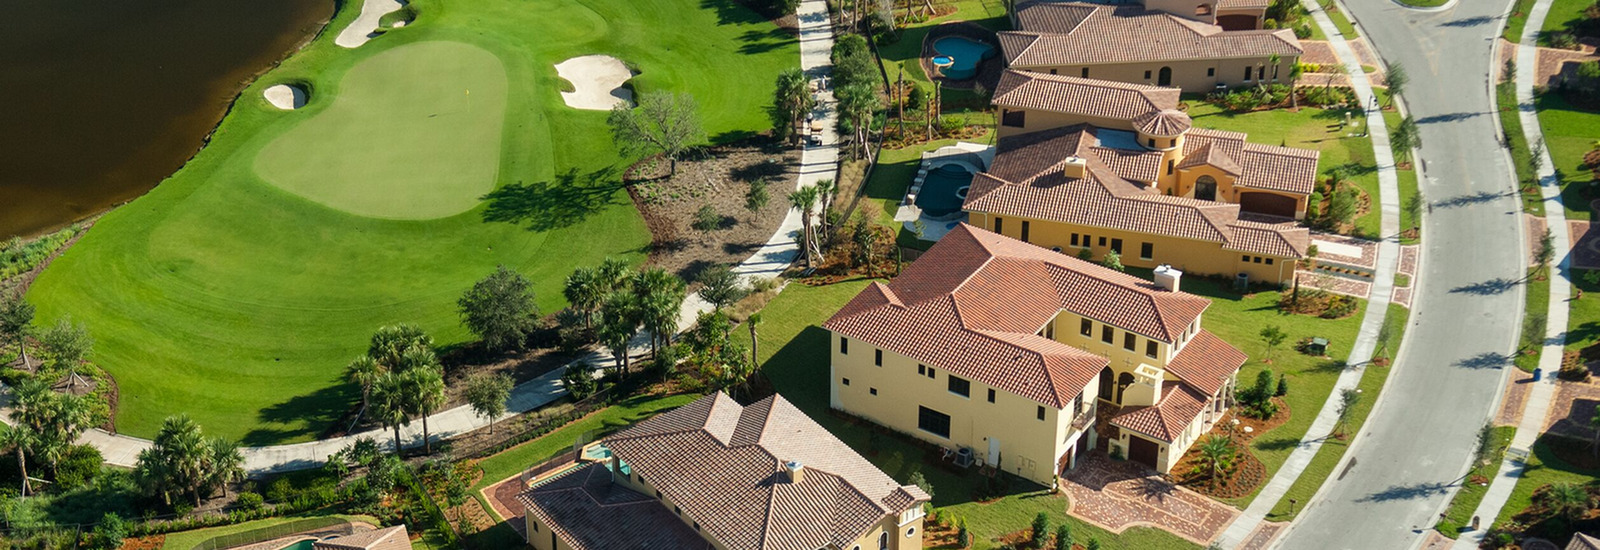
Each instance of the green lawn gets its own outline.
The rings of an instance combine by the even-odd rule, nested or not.
[[[1513,43],[1519,43],[1523,32],[1527,22],[1528,13],[1534,4],[1534,0],[1515,0],[1502,35],[1503,38]]]
[[[1426,8],[1431,7],[1436,7],[1441,6],[1448,2],[1448,0],[1397,0],[1401,3],[1409,6]]]
[[[1359,34],[1351,20],[1339,9],[1333,0],[1320,0],[1320,3],[1334,25],[1346,40],[1354,40],[1359,38]]]
[[[1582,292],[1582,297],[1569,301],[1569,313],[1568,332],[1565,344],[1565,350],[1576,351],[1595,345],[1600,340],[1600,285],[1589,282],[1587,278],[1591,273],[1600,275],[1596,270],[1573,269],[1573,286]],[[1544,281],[1543,285],[1547,297],[1549,281]]]
[[[1444,513],[1446,517],[1435,526],[1436,530],[1448,537],[1455,538],[1463,531],[1470,528],[1472,515],[1486,493],[1488,486],[1464,482]],[[1488,462],[1475,467],[1469,475],[1482,476],[1492,481],[1497,473],[1504,454],[1516,430],[1515,426],[1500,426],[1493,429],[1493,445]]]
[[[1538,41],[1540,45],[1549,46],[1545,35],[1549,33],[1567,31],[1580,24],[1584,17],[1584,12],[1587,7],[1594,4],[1594,0],[1553,0],[1548,13],[1540,30],[1541,35]]]
[[[1524,212],[1541,217],[1545,214],[1544,200],[1537,187],[1531,187],[1536,179],[1529,164],[1531,153],[1520,119],[1514,81],[1508,80],[1497,84],[1496,97],[1502,129],[1506,136],[1510,154],[1517,179]]]
[[[903,70],[906,80],[916,83],[930,93],[934,90],[931,83],[920,62],[923,41],[930,29],[944,23],[959,21],[969,21],[993,31],[1010,29],[1010,23],[1007,17],[1006,4],[1003,0],[955,0],[949,3],[956,11],[909,27],[901,30],[898,38],[891,43],[880,43],[879,51],[890,79],[896,81]],[[981,110],[987,105],[987,100],[965,90],[945,89],[944,94],[947,114]]]
[[[1568,464],[1555,456],[1545,438],[1541,437],[1534,445],[1521,479],[1519,479],[1511,494],[1494,523],[1494,527],[1500,527],[1529,506],[1534,492],[1543,486],[1555,483],[1576,483],[1581,484],[1593,482],[1600,478],[1600,471],[1585,471]]]
[[[1548,277],[1539,278],[1533,275],[1534,269],[1528,269],[1528,274],[1522,283],[1525,287],[1525,298],[1523,318],[1532,313],[1547,313],[1549,305],[1550,282]],[[1517,367],[1527,372],[1531,372],[1538,367],[1542,353],[1543,345],[1532,347],[1532,353],[1524,353],[1525,350],[1519,350],[1514,357],[1514,362]],[[1573,309],[1569,319],[1569,328],[1574,324],[1579,317],[1578,307],[1579,301],[1573,301]],[[1569,332],[1567,341],[1569,346],[1573,345],[1578,336]]]
[[[1290,521],[1297,517],[1328,478],[1334,475],[1334,470],[1348,449],[1352,439],[1327,438],[1310,463],[1265,518],[1269,521]],[[1358,433],[1376,403],[1391,368],[1370,366],[1364,370],[1357,387],[1362,394],[1362,398],[1355,408],[1350,427],[1346,428],[1347,433],[1352,435]],[[1392,303],[1390,308],[1399,308],[1403,316],[1405,309]]]
[[[446,345],[468,340],[454,307],[460,293],[501,264],[532,278],[540,307],[548,314],[564,306],[560,283],[575,266],[594,264],[611,255],[642,262],[650,236],[619,182],[627,161],[619,156],[604,124],[605,112],[570,110],[560,99],[554,64],[579,55],[606,52],[637,67],[636,90],[687,92],[696,98],[706,131],[718,142],[745,137],[771,126],[765,110],[778,72],[797,63],[796,39],[738,4],[677,0],[483,0],[465,3],[417,0],[418,21],[352,51],[332,45],[332,36],[355,17],[355,10],[340,12],[323,35],[244,91],[203,152],[151,193],[109,214],[41,276],[29,295],[44,325],[66,314],[87,324],[98,343],[94,359],[115,375],[121,392],[118,428],[131,435],[151,437],[167,415],[186,411],[212,433],[256,445],[310,440],[345,412],[357,396],[340,372],[380,324],[416,322]],[[261,99],[264,87],[283,82],[305,83],[312,91],[308,106],[293,112],[279,111]],[[740,85],[728,85],[729,74],[741,75]],[[294,166],[295,155],[315,161]]]
[[[1568,218],[1575,220],[1589,220],[1591,213],[1590,201],[1600,197],[1592,172],[1581,167],[1583,154],[1594,149],[1600,140],[1600,112],[1582,111],[1568,103],[1559,93],[1547,93],[1536,97],[1539,120],[1545,142],[1563,190],[1563,200]]]
[[[1376,205],[1379,199],[1376,163],[1370,137],[1347,136],[1357,131],[1347,126],[1342,132],[1339,127],[1346,111],[1303,107],[1297,112],[1281,109],[1232,114],[1216,105],[1190,99],[1188,112],[1197,127],[1248,133],[1248,140],[1255,143],[1312,149],[1321,151],[1318,165],[1319,177],[1335,166],[1349,167],[1350,180],[1362,188],[1372,199],[1374,207],[1355,220],[1355,232],[1360,236],[1375,237],[1380,233],[1381,211]],[[1409,171],[1413,193],[1416,187],[1414,172]]]
[[[195,546],[212,538],[291,522],[312,517],[332,516],[355,522],[364,522],[377,525],[379,520],[368,516],[316,513],[309,513],[291,516],[263,519],[228,526],[200,529],[173,533],[166,535],[162,550],[190,550]]]

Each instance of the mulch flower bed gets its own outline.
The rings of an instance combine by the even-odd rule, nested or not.
[[[935,524],[930,519],[924,523],[923,532],[923,548],[930,549],[955,549],[964,548],[959,543],[957,531],[953,525]]]
[[[165,545],[165,534],[136,538],[125,539],[119,550],[160,550]]]
[[[1197,439],[1171,471],[1178,483],[1199,493],[1215,498],[1237,498],[1247,495],[1266,480],[1265,467],[1249,450],[1251,441],[1263,434],[1287,422],[1291,417],[1291,412],[1281,398],[1274,397],[1273,402],[1278,405],[1278,411],[1272,418],[1258,419],[1229,412],[1213,426],[1211,431]],[[1199,448],[1206,438],[1216,435],[1228,437],[1230,433],[1238,450],[1232,467],[1223,472],[1223,479],[1213,481],[1210,472],[1203,468]],[[1230,423],[1235,417],[1240,421],[1236,427]]]

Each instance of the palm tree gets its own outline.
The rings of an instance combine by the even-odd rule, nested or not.
[[[166,481],[171,487],[187,491],[192,495],[195,507],[201,503],[200,491],[206,480],[206,469],[205,464],[208,460],[208,447],[199,426],[186,415],[167,418],[149,450],[153,458],[165,465],[159,470],[166,474]],[[145,463],[145,454],[141,453],[140,464]]]
[[[22,486],[21,496],[27,497],[30,492],[29,479],[27,469],[26,456],[38,441],[32,430],[24,425],[16,425],[0,434],[0,448],[9,448],[14,452],[21,472]]]
[[[1550,485],[1545,495],[1545,502],[1548,509],[1559,516],[1570,520],[1579,518],[1590,509],[1590,496],[1584,487],[1575,483],[1556,483]]]
[[[584,314],[585,328],[592,329],[594,313],[604,299],[607,291],[599,280],[597,270],[592,268],[580,267],[573,272],[566,280],[563,290],[564,295],[573,307]]]
[[[828,213],[831,209],[833,200],[838,190],[836,183],[833,179],[821,179],[815,185],[817,189],[819,202],[818,209],[819,216],[818,223],[822,231],[818,240],[822,242],[831,242],[837,228],[832,226],[828,222]]]
[[[18,348],[25,369],[31,368],[31,363],[26,350],[26,338],[32,330],[32,323],[35,312],[34,306],[26,301],[19,293],[9,293],[4,297],[0,297],[0,336],[5,336],[14,340]]]
[[[445,388],[442,374],[438,368],[417,368],[407,371],[405,375],[408,397],[409,409],[421,417],[423,427],[425,454],[431,454],[431,443],[429,430],[428,417],[439,409],[446,401]]]
[[[410,424],[409,410],[405,382],[400,374],[391,371],[380,375],[373,387],[372,396],[372,412],[382,426],[393,430],[395,452],[400,455],[402,449],[400,435],[400,428]]]
[[[399,365],[403,354],[408,350],[414,348],[432,349],[433,340],[417,326],[406,324],[395,325],[381,327],[372,337],[367,354],[384,367],[392,369]]]
[[[814,251],[812,218],[819,196],[819,189],[815,186],[807,186],[790,193],[788,198],[793,208],[802,211],[802,246],[805,255],[806,265],[809,269],[814,267],[813,250]]]
[[[1205,464],[1210,473],[1211,482],[1214,486],[1221,477],[1222,472],[1231,466],[1237,451],[1235,443],[1229,437],[1218,435],[1214,435],[1207,438],[1199,447],[1201,463]]]
[[[596,275],[603,293],[609,293],[623,290],[631,281],[633,275],[632,269],[628,263],[620,258],[607,257],[596,270]]]
[[[879,107],[877,91],[870,86],[863,84],[842,86],[836,91],[837,107],[839,113],[850,123],[853,134],[853,138],[860,152],[861,158],[866,156],[866,142],[869,135],[869,126],[873,114]]]
[[[750,315],[746,320],[746,324],[749,328],[751,339],[751,365],[758,365],[758,338],[757,329],[762,320],[762,315],[758,312]],[[1600,412],[1597,412],[1597,417],[1600,417]]]
[[[625,378],[629,372],[631,364],[629,352],[629,343],[638,332],[640,321],[639,300],[635,295],[627,293],[612,293],[601,307],[601,324],[598,335],[601,342],[612,352],[616,366]]]
[[[228,496],[227,484],[245,479],[245,472],[243,466],[244,458],[236,442],[219,437],[210,440],[208,446],[207,485],[212,488],[221,487],[224,499]]]
[[[686,285],[683,280],[661,269],[653,269],[643,270],[634,277],[633,287],[638,300],[640,319],[646,330],[651,332],[652,358],[656,357],[660,346],[670,342],[677,329],[680,306],[686,294]]]
[[[780,137],[788,137],[804,114],[814,108],[815,100],[810,89],[809,80],[802,70],[798,68],[791,68],[783,72],[778,76],[775,94],[775,103],[780,113],[787,116],[787,124],[778,129]]]
[[[362,394],[362,413],[369,409],[372,387],[385,368],[370,356],[362,355],[352,360],[346,368],[346,372],[351,382],[358,384],[361,388]]]

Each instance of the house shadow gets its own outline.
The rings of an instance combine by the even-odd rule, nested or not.
[[[1556,409],[1551,412],[1561,415],[1550,427],[1546,432],[1581,439],[1588,439],[1594,436],[1595,429],[1590,426],[1591,419],[1595,416],[1597,406],[1600,406],[1600,396],[1587,396],[1574,399],[1567,403],[1564,411],[1560,410],[1561,403],[1555,404]]]
[[[617,192],[624,187],[613,166],[582,174],[575,169],[570,170],[552,182],[540,182],[532,184],[517,183],[505,185],[479,198],[488,204],[481,215],[485,223],[510,223],[524,226],[531,231],[545,231],[571,226],[617,201]]]

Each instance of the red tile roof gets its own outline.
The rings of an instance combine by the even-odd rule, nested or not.
[[[1016,9],[1017,30],[998,33],[1002,49],[1009,66],[1030,67],[1254,57],[1265,57],[1275,54],[1285,57],[1298,56],[1304,51],[1290,29],[1225,31],[1220,27],[1133,5],[1112,6],[1069,2],[1034,1],[1022,3]]]
[[[1192,166],[1191,157],[1199,152],[1207,158],[1203,161],[1240,176],[1235,185],[1239,187],[1269,190],[1301,195],[1310,195],[1314,189],[1319,151],[1257,144],[1246,142],[1246,134],[1198,128],[1186,133],[1184,167]]]
[[[1161,195],[1153,188],[1118,176],[1118,169],[1129,172],[1145,170],[1135,158],[1098,145],[1097,130],[1084,124],[1006,137],[999,142],[995,159],[988,171],[975,176],[963,206],[964,210],[1007,215],[1220,243],[1227,249],[1290,258],[1302,257],[1309,246],[1309,231],[1290,224],[1268,224],[1239,221],[1239,205]],[[1063,171],[1066,159],[1073,157],[1086,159],[1085,178],[1070,177]],[[1160,155],[1153,152],[1143,157],[1154,159],[1158,170]]]
[[[874,283],[823,324],[826,329],[943,368],[955,375],[987,384],[1059,409],[1072,400],[1108,364],[1107,359],[1035,334],[1044,324],[1065,310],[1161,341],[1172,342],[1209,306],[1209,300],[1185,293],[1163,291],[1150,282],[961,223],[889,284]]]
[[[1184,133],[1192,127],[1192,119],[1185,113],[1176,109],[1164,109],[1159,111],[1149,112],[1132,119],[1135,128],[1143,134],[1156,136],[1175,137]]]
[[[714,550],[713,546],[694,532],[658,500],[639,493],[613,481],[611,472],[604,464],[592,463],[547,481],[516,496],[530,515],[534,516],[575,550]],[[545,536],[542,532],[531,536]]]
[[[1112,425],[1134,431],[1171,444],[1207,406],[1212,399],[1193,387],[1182,383],[1166,382],[1163,386],[1163,394],[1160,401],[1156,405],[1125,410],[1110,421]]]
[[[720,392],[642,422],[603,441],[612,452],[701,526],[704,534],[729,550],[810,549],[828,546],[845,547],[887,516],[895,516],[930,499],[920,488],[898,484],[778,395],[745,407]],[[783,463],[800,461],[804,472],[798,484],[784,479]]]
[[[1007,69],[1002,74],[991,101],[995,105],[1008,108],[1045,110],[1071,114],[1127,120],[1175,109],[1180,101],[1180,89],[1021,71]]]
[[[1207,395],[1215,395],[1237,372],[1247,358],[1244,353],[1206,330],[1202,330],[1185,344],[1178,354],[1167,364],[1166,370]]]

